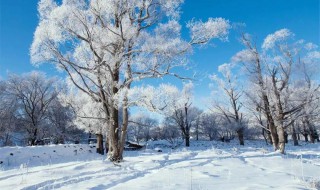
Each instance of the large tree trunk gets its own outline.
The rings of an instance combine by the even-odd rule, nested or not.
[[[108,157],[110,161],[115,162],[119,162],[123,159],[121,151],[120,153],[120,148],[119,129],[119,115],[118,104],[115,103],[112,98],[111,98],[109,108],[110,106],[110,115],[109,124],[110,128],[109,133],[109,147]],[[116,68],[113,73],[112,90],[112,92],[111,97],[114,97],[118,92],[119,90],[117,86],[119,81],[119,70]],[[116,66],[120,65],[116,62]]]
[[[108,153],[108,157],[110,161],[115,162],[120,162],[122,159],[122,155],[120,155],[119,148],[119,129],[118,118],[119,112],[116,108],[112,108],[110,117],[111,117],[110,121],[109,140],[110,148]],[[111,105],[113,105],[112,103]]]
[[[121,161],[122,159],[122,157],[124,149],[127,133],[128,121],[129,113],[128,115],[128,110],[127,105],[128,107],[128,102],[127,95],[125,95],[123,102],[123,107],[122,112],[123,110],[123,118],[121,132],[119,147],[119,154],[121,157]]]
[[[268,125],[268,127],[270,131],[271,140],[274,148],[274,150],[278,150],[279,146],[279,138],[278,136],[276,127],[274,123],[274,120],[271,114],[270,105],[268,97],[265,93],[264,90],[262,93],[264,105],[264,113],[267,119]]]
[[[104,155],[103,140],[103,135],[101,134],[96,134],[97,142],[96,148],[96,152],[99,154]]]
[[[237,130],[237,133],[240,145],[244,145],[244,132],[243,128],[241,128]]]
[[[279,140],[279,145],[278,145],[280,153],[284,154],[285,152],[285,132],[283,127],[282,126],[278,126],[277,128],[277,132]]]
[[[279,148],[279,138],[276,127],[275,128],[274,123],[271,128],[271,124],[270,126],[271,138],[274,149],[274,150],[278,150]]]

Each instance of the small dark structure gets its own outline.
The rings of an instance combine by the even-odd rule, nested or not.
[[[130,151],[139,150],[145,147],[146,146],[140,145],[133,143],[127,141],[125,146],[125,150]]]

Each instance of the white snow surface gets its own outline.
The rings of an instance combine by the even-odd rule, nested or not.
[[[106,160],[106,156],[102,156],[95,153],[95,148],[89,145],[82,144],[78,145],[71,144],[67,145],[55,145],[31,147],[8,147],[0,148],[0,172],[0,190],[22,189],[26,190],[41,189],[88,189],[92,190],[109,189],[117,190],[128,189],[163,189],[167,190],[188,189],[206,189],[210,190],[217,189],[289,189],[316,189],[320,187],[320,143],[314,144],[300,143],[303,145],[296,147],[287,145],[287,154],[283,155],[272,151],[272,146],[266,146],[263,141],[246,141],[246,146],[239,146],[236,141],[228,143],[204,141],[191,141],[191,147],[187,148],[181,146],[173,150],[165,145],[164,141],[149,142],[145,150],[125,152],[124,162],[118,166]]]

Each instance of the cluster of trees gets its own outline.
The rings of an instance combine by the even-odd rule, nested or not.
[[[149,78],[158,78],[168,75],[179,77],[172,69],[181,66],[185,66],[187,62],[185,58],[197,44],[204,45],[214,38],[225,40],[230,27],[229,21],[222,18],[211,18],[206,22],[192,20],[187,25],[190,31],[190,39],[181,38],[181,26],[179,22],[182,0],[132,0],[128,1],[110,0],[95,0],[63,1],[59,3],[52,0],[40,0],[39,5],[39,24],[35,32],[30,52],[33,64],[38,64],[50,62],[66,72],[70,80],[77,89],[75,90],[77,94],[83,93],[90,97],[90,101],[96,102],[103,111],[101,121],[105,123],[102,129],[108,131],[108,158],[112,161],[121,161],[127,134],[129,111],[129,107],[135,104],[129,98],[130,90],[135,83]],[[97,118],[94,114],[86,117]]]
[[[66,74],[65,85],[54,83],[55,79],[47,79],[43,74],[32,73],[27,76],[11,76],[0,84],[1,96],[1,121],[1,132],[5,139],[15,126],[24,126],[31,145],[35,144],[36,138],[52,129],[52,133],[59,137],[76,127],[89,133],[96,134],[98,141],[98,152],[102,154],[105,145],[110,161],[122,161],[126,138],[138,142],[154,139],[166,139],[172,142],[179,138],[184,139],[186,146],[190,146],[190,138],[228,141],[237,137],[241,145],[245,144],[245,138],[256,137],[257,129],[261,129],[261,133],[278,150],[284,153],[287,137],[290,133],[296,145],[300,133],[313,142],[318,139],[319,115],[319,67],[320,54],[316,45],[299,40],[294,42],[293,34],[288,29],[283,29],[267,36],[260,48],[252,39],[251,35],[243,34],[241,40],[245,48],[233,56],[229,62],[219,66],[219,73],[210,77],[214,83],[214,101],[207,112],[202,111],[194,105],[192,96],[193,84],[187,81],[181,90],[172,85],[162,84],[157,87],[140,85],[143,80],[171,76],[181,79],[189,79],[178,75],[176,67],[183,68],[188,65],[187,57],[193,50],[196,45],[206,45],[213,39],[226,40],[231,26],[228,20],[221,18],[209,18],[207,22],[193,20],[187,23],[190,34],[189,38],[182,37],[180,19],[182,0],[132,0],[128,1],[110,0],[86,0],[57,2],[53,0],[40,0],[38,8],[39,14],[39,24],[34,34],[34,39],[30,49],[32,64],[52,63]],[[162,115],[164,119],[161,123],[157,120],[141,114],[129,116],[129,108],[137,106]],[[104,146],[102,137],[107,138]]]
[[[241,121],[243,111],[239,114],[242,107],[246,107],[247,119],[250,123],[254,123],[263,128],[267,138],[274,147],[274,149],[284,153],[288,135],[290,132],[296,146],[298,143],[297,131],[307,131],[302,134],[309,135],[312,142],[319,138],[316,126],[319,126],[319,108],[320,102],[319,69],[320,54],[317,45],[311,43],[307,43],[303,40],[295,41],[293,33],[287,29],[281,29],[267,36],[260,47],[254,42],[249,34],[242,34],[241,41],[245,48],[233,56],[230,62],[220,66],[219,71],[223,74],[220,79],[216,74],[212,77],[224,91],[229,99],[229,106],[225,107],[216,106],[225,116],[231,118],[236,122]]]
[[[188,108],[189,115],[185,118],[186,115],[176,114],[176,113],[169,117],[165,117],[160,124],[158,121],[147,115],[143,115],[133,116],[129,126],[128,140],[138,143],[142,142],[146,142],[149,140],[166,140],[174,147],[184,142],[187,147],[190,143],[187,138],[195,140],[207,140],[211,141],[215,140],[219,141],[228,142],[238,136],[238,129],[236,125],[231,125],[226,118],[218,113],[205,112],[195,107]],[[261,131],[256,127],[249,128],[246,124],[243,130],[243,139],[239,143],[244,142],[244,139],[258,139],[262,138]],[[186,129],[180,125],[186,120],[188,120],[188,124],[190,130],[186,136]]]
[[[9,75],[7,80],[0,81],[1,90],[0,91],[0,139],[3,145],[12,145],[16,143],[23,144],[36,145],[40,139],[49,138],[56,143],[62,143],[76,139],[80,139],[81,132],[73,125],[72,121],[75,116],[70,108],[62,105],[58,98],[61,88],[56,78],[47,78],[45,74],[37,72],[33,72],[22,75]]]

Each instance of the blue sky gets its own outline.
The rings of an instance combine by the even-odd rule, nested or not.
[[[196,0],[186,0],[181,9],[183,13],[181,18],[182,24],[193,18],[205,20],[210,17],[222,17],[228,19],[233,23],[241,22],[246,24],[245,31],[255,36],[258,42],[261,42],[266,35],[282,28],[287,28],[296,34],[296,39],[304,39],[319,45],[320,43],[320,18],[319,14],[320,10],[319,0]],[[33,70],[41,70],[45,72],[49,75],[55,75],[59,74],[52,65],[46,64],[36,68],[30,64],[29,49],[32,42],[33,34],[38,22],[37,9],[38,0],[0,0],[0,78],[6,78],[8,72],[19,74]],[[191,72],[181,72],[187,75],[192,74],[195,70],[202,76],[216,72],[218,65],[228,62],[231,56],[242,48],[238,41],[238,33],[232,30],[229,37],[229,42],[222,43],[218,41],[214,41],[215,47],[210,47],[198,49],[190,58],[193,65],[195,65]],[[205,97],[209,97],[210,91],[208,85],[209,81],[204,77],[196,82],[195,94],[198,102]],[[178,84],[182,84],[176,80],[170,80]]]

